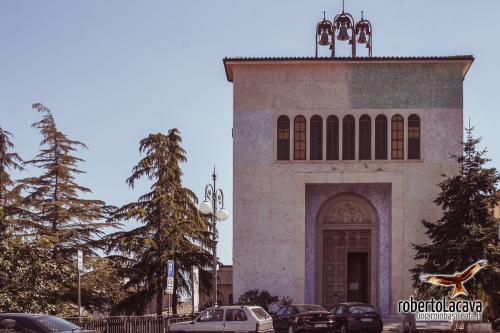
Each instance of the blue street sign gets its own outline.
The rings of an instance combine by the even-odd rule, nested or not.
[[[169,277],[174,277],[174,261],[170,260],[168,260],[167,265],[168,278]]]

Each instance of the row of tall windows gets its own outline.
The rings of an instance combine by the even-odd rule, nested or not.
[[[388,125],[388,118],[384,115],[378,115],[375,119],[375,132],[372,138],[372,121],[371,116],[364,114],[359,119],[357,132],[355,118],[351,115],[344,116],[342,120],[342,132],[339,131],[340,122],[338,117],[334,115],[328,116],[326,120],[326,160],[340,160],[340,153],[342,160],[355,160],[355,144],[356,132],[358,136],[358,160],[370,160],[372,155],[372,139],[374,140],[375,156],[376,160],[388,159],[388,142],[389,138]],[[390,127],[390,154],[392,160],[404,159],[404,118],[400,115],[395,115],[391,118]],[[309,151],[309,160],[323,160],[323,118],[317,114],[310,118]],[[293,119],[293,160],[306,160],[307,134],[306,117],[299,115]],[[290,120],[288,116],[283,115],[278,118],[277,125],[277,160],[290,160]],[[419,115],[411,114],[408,119],[408,130],[407,145],[408,159],[420,159],[420,119]]]

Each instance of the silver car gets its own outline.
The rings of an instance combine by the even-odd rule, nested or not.
[[[193,321],[170,324],[167,331],[176,332],[235,332],[242,333],[249,332],[274,333],[272,317],[263,309],[257,306],[221,306],[207,309],[198,315]]]
[[[418,313],[409,313],[404,315],[403,324],[404,333],[430,332],[446,332],[450,333],[453,332],[453,320],[426,320],[418,318]]]

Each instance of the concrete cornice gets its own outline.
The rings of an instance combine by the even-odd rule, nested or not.
[[[261,57],[254,58],[250,57],[227,57],[223,59],[227,80],[233,83],[233,66],[244,65],[286,65],[299,64],[303,65],[308,64],[335,64],[384,63],[464,63],[463,74],[463,79],[474,61],[473,55],[458,55],[456,56],[440,56],[418,57],[358,57],[354,58],[350,57],[337,57],[333,58],[329,57]]]

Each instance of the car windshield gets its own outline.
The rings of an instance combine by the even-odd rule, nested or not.
[[[80,330],[80,327],[69,322],[63,319],[53,316],[38,316],[36,317],[32,317],[31,319],[49,330],[49,331],[54,332],[69,331],[76,330]]]
[[[251,308],[252,313],[256,316],[258,320],[263,320],[271,318],[270,316],[264,309],[260,308]]]
[[[326,311],[326,309],[318,305],[299,305],[301,306],[297,306],[297,308],[300,313],[304,312],[313,311]]]
[[[354,305],[356,306],[352,306],[349,308],[349,312],[353,314],[358,313],[369,313],[371,312],[376,313],[376,311],[370,306],[362,305],[364,306],[358,305]]]

